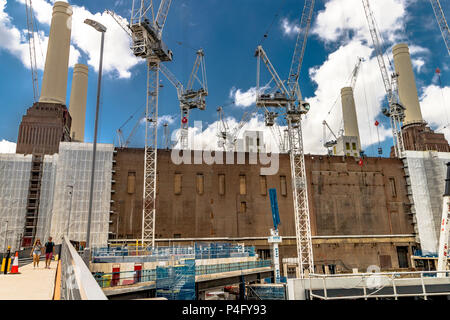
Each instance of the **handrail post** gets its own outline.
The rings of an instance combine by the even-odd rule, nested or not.
[[[395,274],[393,274],[391,280],[392,278],[392,282],[394,294],[395,300],[398,300],[397,292],[395,282]]]
[[[325,300],[328,300],[328,298],[326,286],[326,278],[324,275],[322,278],[323,281],[324,295]]]
[[[423,293],[424,300],[428,300],[427,298],[425,286],[423,276],[423,272],[421,272],[421,281]]]
[[[313,300],[312,285],[312,281],[310,276],[309,278],[310,292],[310,300]]]

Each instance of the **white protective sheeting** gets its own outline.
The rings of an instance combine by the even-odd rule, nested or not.
[[[423,254],[437,254],[440,231],[440,221],[442,213],[442,201],[445,185],[446,172],[447,170],[446,163],[450,161],[450,153],[446,153],[431,151],[406,151],[406,158],[407,168],[409,175],[412,198],[414,203],[415,219],[417,225],[417,229]]]
[[[86,241],[91,172],[93,145],[86,143],[64,143],[60,144],[53,204],[53,214],[50,234],[56,243],[61,243],[63,234],[68,234],[68,239],[76,241]],[[98,144],[97,148],[92,216],[91,225],[91,247],[106,246],[108,238],[110,213],[112,169],[114,146],[107,144]],[[69,186],[73,186],[73,194],[71,199]]]
[[[4,251],[7,246],[11,246],[13,251],[19,249],[20,245],[21,237],[24,231],[27,201],[27,197],[29,189],[31,164],[32,164],[32,155],[26,156],[18,154],[0,154],[0,250]]]
[[[46,155],[44,158],[41,182],[40,197],[38,220],[36,234],[36,238],[40,239],[42,243],[45,243],[47,239],[50,235],[50,225],[52,217],[53,207],[53,202],[54,190],[56,174],[56,168],[58,161],[58,155],[56,154],[51,156]]]

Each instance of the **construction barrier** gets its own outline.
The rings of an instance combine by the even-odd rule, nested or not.
[[[18,256],[19,254],[17,250],[16,252],[13,264],[11,268],[10,274],[19,274],[19,256]]]

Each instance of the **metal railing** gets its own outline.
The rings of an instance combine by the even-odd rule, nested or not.
[[[61,251],[61,262],[60,266],[61,274],[61,299],[64,300],[108,300],[107,299],[86,265],[73,246],[64,236]]]
[[[201,245],[189,246],[181,246],[157,247],[153,249],[149,249],[138,246],[132,245],[104,248],[94,248],[92,254],[94,258],[111,257],[141,256],[152,257],[159,259],[163,257],[176,256],[189,258],[204,259],[247,257],[255,256],[255,247],[251,246],[247,246],[243,247],[239,246],[213,246],[213,247]]]
[[[425,300],[432,296],[450,296],[450,282],[449,271],[413,271],[411,272],[386,272],[372,273],[338,274],[329,275],[325,274],[311,274],[309,278],[309,297],[311,300],[315,298],[325,300],[358,299],[385,298],[393,298],[395,299],[409,297],[421,297]],[[339,295],[330,294],[331,290],[337,289],[351,290],[358,292]],[[357,283],[349,286],[344,286],[342,281],[340,286],[335,284],[341,280],[353,280]],[[429,288],[433,285],[447,285],[444,291],[438,288],[427,291],[427,285]],[[421,288],[418,290],[404,290],[407,288]],[[436,275],[444,273],[445,277],[440,278]],[[316,283],[321,280],[321,286]]]
[[[156,269],[151,269],[149,270],[123,271],[119,272],[105,273],[98,272],[93,274],[93,277],[101,288],[106,288],[126,286],[135,284],[155,281],[157,280],[156,273]],[[227,264],[205,265],[196,265],[195,270],[195,274],[196,276],[222,273],[247,270],[260,268],[271,267],[271,260],[258,260],[254,261],[240,262]]]
[[[231,263],[227,264],[205,265],[196,265],[196,275],[202,275],[222,273],[229,272],[245,270],[261,268],[267,267],[271,267],[271,260],[258,260],[254,261],[250,261]]]

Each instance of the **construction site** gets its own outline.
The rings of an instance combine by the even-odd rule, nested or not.
[[[51,236],[57,247],[52,299],[272,300],[407,299],[450,299],[450,274],[448,253],[450,206],[450,146],[443,133],[435,132],[423,117],[408,43],[398,43],[387,54],[369,0],[358,1],[369,31],[386,93],[384,115],[390,122],[392,145],[389,158],[364,153],[357,115],[365,109],[355,103],[354,90],[363,60],[355,56],[356,65],[347,84],[343,84],[339,99],[342,107],[343,130],[335,133],[324,119],[323,154],[306,154],[303,141],[309,138],[302,129],[307,115],[315,106],[302,98],[300,75],[303,58],[309,54],[307,42],[315,11],[315,0],[298,1],[299,27],[289,75],[280,75],[261,44],[254,50],[257,70],[255,111],[245,113],[237,126],[229,129],[223,107],[207,105],[209,94],[204,50],[199,49],[187,85],[181,83],[170,70],[170,62],[177,58],[163,41],[165,24],[176,1],[130,1],[131,18],[125,20],[111,10],[107,11],[130,37],[130,51],[145,62],[139,66],[147,75],[145,118],[145,146],[130,148],[130,139],[142,122],[138,122],[128,138],[118,129],[116,144],[97,143],[97,117],[94,142],[85,142],[86,110],[89,66],[81,64],[74,65],[71,92],[67,97],[71,32],[72,7],[66,2],[55,1],[41,88],[33,81],[34,99],[18,127],[16,154],[0,154],[0,248],[3,253],[2,274],[13,262],[4,257],[28,257],[37,238],[44,240]],[[167,125],[158,126],[158,100],[161,76],[175,87],[180,109],[180,128],[175,141],[170,141]],[[218,147],[213,151],[197,149],[189,133],[198,111],[217,114],[219,125],[214,139]],[[245,130],[245,125],[260,114],[278,145],[267,152],[263,131]],[[450,56],[450,32],[440,2],[430,0]],[[29,40],[33,80],[37,82],[34,47],[32,35]],[[103,35],[108,32],[99,22],[86,22]],[[27,17],[33,19],[33,7],[30,0],[26,0]],[[392,54],[394,70],[390,70],[387,56]],[[164,131],[164,141],[159,141],[159,131]],[[27,32],[34,34],[32,21]],[[102,68],[100,59],[99,89]]]

